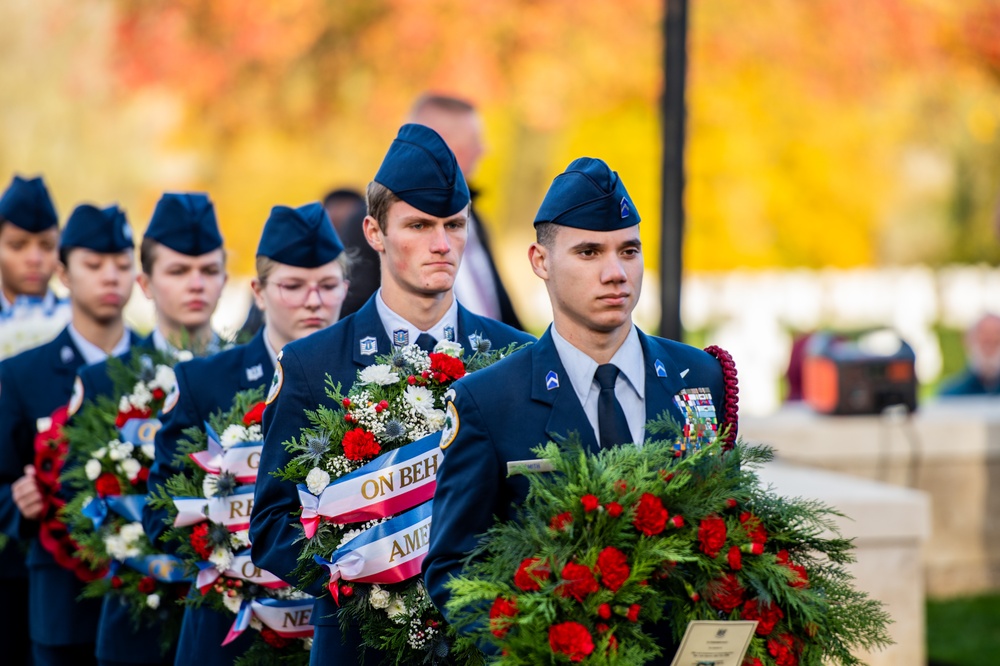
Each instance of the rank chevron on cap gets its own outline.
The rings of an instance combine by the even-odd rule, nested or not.
[[[630,211],[628,203],[625,197],[622,197],[620,204],[620,214],[622,219],[628,218],[630,214]]]
[[[545,378],[546,386],[547,390],[551,390],[555,389],[559,387],[559,379],[557,373],[553,371],[549,371]]]

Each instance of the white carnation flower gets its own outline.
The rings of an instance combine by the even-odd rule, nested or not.
[[[358,382],[363,385],[369,384],[386,385],[390,385],[399,382],[400,378],[398,374],[388,365],[381,364],[370,366],[361,371]]]
[[[151,384],[152,387],[162,389],[165,394],[169,394],[174,388],[176,384],[176,379],[174,371],[171,367],[164,365],[157,365],[155,376]]]
[[[130,403],[137,408],[143,408],[147,407],[153,398],[152,393],[144,383],[138,382],[135,386],[132,394],[129,398]]]
[[[434,352],[441,353],[457,358],[461,356],[464,350],[460,344],[447,340],[439,340],[434,348]]]
[[[122,442],[118,440],[113,440],[108,444],[109,454],[109,458],[113,461],[121,461],[129,457],[134,449],[134,445],[129,442]]]
[[[229,549],[220,547],[221,548],[215,548],[209,558],[209,562],[213,564],[219,571],[225,571],[231,566],[233,559],[233,554]]]
[[[130,411],[131,407],[131,403],[129,401],[129,396],[125,395],[120,398],[118,409],[119,409],[119,412],[126,412]]]
[[[369,602],[374,608],[383,609],[387,608],[391,599],[391,593],[377,585],[373,585],[369,593]]]
[[[141,451],[144,456],[149,460],[154,460],[155,456],[155,443],[149,442],[141,445]]]
[[[253,424],[247,428],[245,433],[246,441],[261,441],[263,438],[262,432],[262,428],[260,424]]]
[[[319,495],[330,484],[330,475],[325,471],[318,467],[313,467],[307,475],[306,480],[306,484],[310,493],[314,495]]]
[[[227,427],[220,436],[220,443],[224,449],[227,449],[235,444],[245,441],[247,432],[245,427],[237,424],[232,424]]]
[[[140,473],[142,467],[140,463],[132,457],[120,462],[119,467],[122,473],[132,482],[134,482]]]
[[[428,413],[434,409],[434,397],[432,392],[425,387],[419,386],[407,386],[404,395],[404,400],[418,412],[424,414]]]
[[[107,447],[102,447],[92,452],[91,457],[98,460],[104,458],[107,454]]]
[[[132,522],[123,526],[119,531],[120,535],[130,543],[132,543],[146,536],[141,522]]]
[[[102,466],[99,460],[95,459],[90,459],[85,465],[84,470],[88,480],[95,481],[100,475],[102,471]]]
[[[147,596],[146,600],[146,604],[149,608],[154,609],[158,608],[161,600],[159,595],[154,593]]]

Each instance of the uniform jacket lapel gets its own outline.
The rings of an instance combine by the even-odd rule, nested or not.
[[[83,355],[74,343],[67,327],[51,342],[53,368],[58,375],[70,375],[75,376],[79,368],[85,365]]]
[[[580,435],[583,445],[593,452],[599,449],[593,430],[560,359],[549,330],[528,350],[532,355],[531,380],[531,399],[549,405],[551,410],[545,429],[546,434],[555,441],[563,440],[572,432],[576,432]]]
[[[244,345],[241,366],[239,370],[240,374],[240,391],[266,386],[274,374],[274,368],[263,337],[265,328],[261,328],[248,343]],[[259,365],[259,374],[257,370]]]
[[[350,336],[353,351],[352,356],[356,366],[363,368],[373,364],[377,356],[390,353],[392,347],[384,326],[378,314],[376,303],[377,294],[371,297],[362,308],[358,310],[352,318]],[[363,353],[364,343],[374,341],[375,351],[369,354]]]
[[[681,416],[674,403],[674,396],[687,385],[681,375],[683,368],[678,368],[665,350],[659,349],[655,342],[642,332],[638,331],[645,362],[645,401],[647,422],[659,417],[665,410],[669,410],[672,417],[676,420]],[[683,421],[677,423],[682,426]]]

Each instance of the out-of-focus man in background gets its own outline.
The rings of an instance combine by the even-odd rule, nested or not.
[[[476,210],[477,190],[470,186],[472,200],[464,258],[455,281],[455,294],[458,300],[472,312],[500,321],[515,328],[523,329],[498,272],[493,256],[487,230]],[[465,178],[468,183],[484,152],[484,145],[481,119],[475,107],[466,100],[440,94],[426,93],[416,100],[405,122],[427,126],[439,134],[451,149]],[[351,286],[343,314],[348,314],[361,305],[378,289],[379,265],[358,260],[352,269]],[[344,243],[346,248],[357,247],[363,254],[363,249],[345,230]]]
[[[1000,316],[993,314],[985,314],[966,332],[965,339],[967,366],[963,372],[945,381],[940,391],[941,396],[980,395],[1000,395]]]

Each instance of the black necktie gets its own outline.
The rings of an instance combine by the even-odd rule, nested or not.
[[[421,349],[429,353],[432,352],[438,341],[434,337],[427,333],[422,333],[416,338],[415,344]]]
[[[598,402],[598,427],[601,447],[605,448],[631,442],[632,438],[628,424],[622,407],[615,394],[615,386],[620,370],[612,364],[599,365],[595,373],[595,378],[600,387]]]

